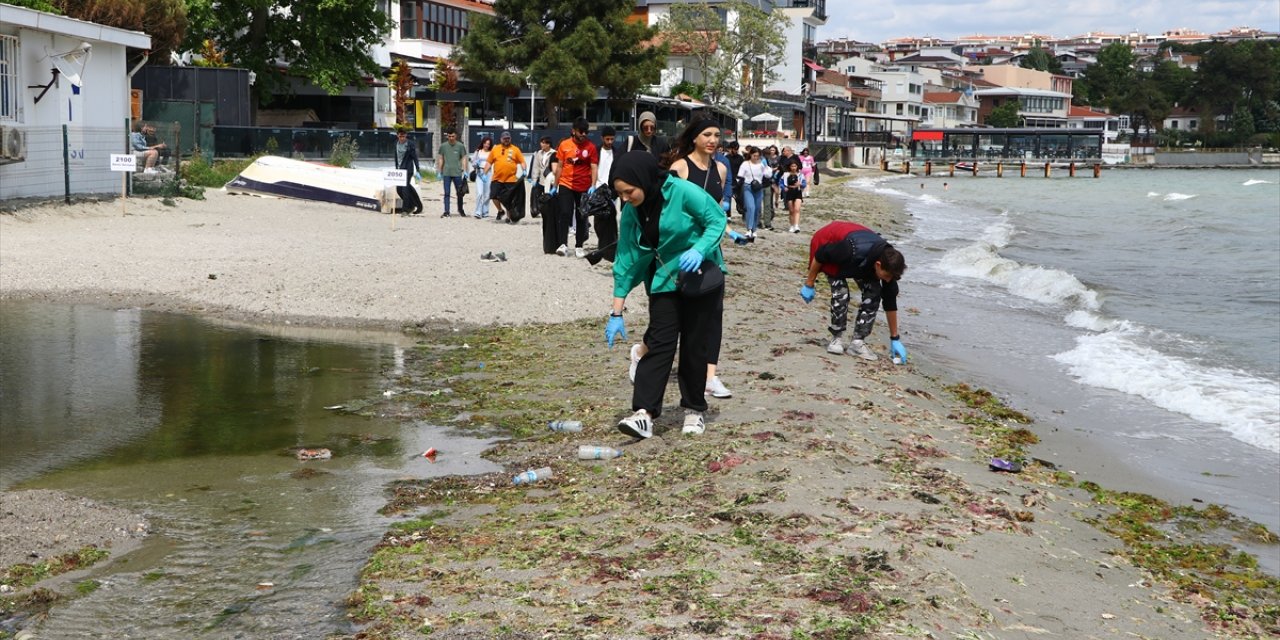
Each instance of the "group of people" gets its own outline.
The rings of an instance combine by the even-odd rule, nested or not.
[[[761,149],[748,148],[735,174],[727,154],[720,154],[720,128],[711,120],[691,123],[670,144],[650,134],[639,146],[629,141],[628,149],[613,162],[607,182],[623,202],[616,251],[612,305],[605,327],[605,340],[611,349],[618,339],[626,340],[625,303],[630,292],[643,284],[648,295],[648,325],[641,342],[631,347],[632,413],[618,422],[619,431],[640,439],[652,437],[654,420],[661,415],[667,382],[678,355],[677,381],[684,415],[682,434],[704,434],[707,397],[726,398],[733,396],[716,375],[723,332],[725,270],[721,241],[726,235],[738,242],[742,236],[727,227],[736,182],[742,188],[742,209],[748,233],[754,235],[766,188],[779,190],[783,202],[801,202],[809,182],[803,162],[785,150],[775,172],[766,174]],[[814,300],[817,273],[826,273],[831,292],[828,352],[877,359],[866,343],[882,301],[891,333],[890,350],[896,363],[906,362],[907,354],[898,334],[896,298],[899,280],[906,268],[902,254],[875,232],[857,223],[838,221],[824,226],[811,238],[808,268],[800,292],[805,304]],[[853,279],[862,295],[849,345],[843,342],[848,327],[849,279]],[[799,206],[788,205],[792,234],[799,231]],[[653,115],[645,112],[640,119],[642,134]]]
[[[454,196],[458,217],[466,217],[463,198],[474,181],[477,199],[473,217],[515,223],[523,217],[526,204],[522,179],[530,183],[530,215],[543,218],[543,252],[587,258],[585,246],[591,227],[597,230],[597,252],[605,250],[613,261],[613,299],[604,334],[609,347],[626,338],[625,300],[641,284],[648,294],[648,325],[641,341],[631,346],[629,376],[633,383],[632,412],[617,424],[621,432],[644,439],[653,435],[653,421],[661,414],[668,378],[677,357],[680,405],[685,411],[682,434],[703,434],[708,397],[732,398],[717,372],[722,338],[726,271],[721,245],[724,236],[741,245],[753,241],[759,228],[772,229],[773,212],[779,203],[787,210],[790,233],[799,233],[801,205],[818,176],[807,148],[796,155],[790,147],[746,147],[740,155],[737,142],[722,145],[720,126],[711,119],[694,121],[670,141],[658,134],[654,113],[641,113],[637,134],[615,149],[616,131],[602,127],[600,147],[588,138],[590,123],[582,117],[572,123],[571,135],[554,147],[546,136],[528,160],[504,131],[496,147],[487,136],[473,153],[458,141],[456,132],[448,132],[435,161],[444,189],[444,217],[451,217]],[[835,221],[819,229],[810,240],[808,267],[799,293],[805,303],[813,302],[817,275],[825,273],[831,293],[828,352],[874,360],[878,358],[866,343],[882,304],[891,334],[889,349],[895,362],[905,362],[908,354],[898,335],[897,284],[907,266],[901,253],[873,230],[853,222]],[[417,154],[401,134],[397,148],[397,167],[419,171]],[[846,346],[851,278],[861,293],[856,319]],[[729,228],[729,219],[735,203],[743,219],[745,234]],[[405,200],[406,212],[422,212],[416,192]],[[615,198],[622,202],[620,218],[613,205]]]

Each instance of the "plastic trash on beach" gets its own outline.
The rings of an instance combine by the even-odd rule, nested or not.
[[[1022,465],[1018,462],[997,458],[992,458],[989,463],[990,470],[995,471],[1013,473],[1019,473],[1022,469]]]
[[[553,473],[550,467],[544,467],[534,470],[528,470],[513,477],[513,484],[517,485],[530,484],[535,482],[552,478]]]
[[[622,451],[614,448],[594,445],[580,445],[578,449],[578,459],[591,460],[610,459],[617,458],[623,455]]]
[[[581,432],[583,427],[581,421],[565,420],[557,420],[548,422],[548,430],[560,432]]]
[[[298,460],[302,461],[317,460],[327,460],[332,458],[332,453],[328,448],[307,449],[303,448],[297,450],[295,454]]]
[[[434,463],[438,454],[438,450],[433,447],[427,449],[422,455],[422,457],[427,459],[430,462]]]

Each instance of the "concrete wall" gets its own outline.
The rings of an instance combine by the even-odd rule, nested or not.
[[[1224,166],[1261,166],[1264,162],[1264,155],[1261,150],[1232,150],[1219,152],[1213,151],[1200,151],[1176,152],[1156,151],[1154,155],[1154,165],[1159,166],[1178,166],[1201,167]]]

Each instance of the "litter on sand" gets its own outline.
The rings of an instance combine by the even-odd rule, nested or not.
[[[1020,472],[1022,469],[1022,465],[1016,462],[998,458],[992,458],[989,463],[989,468],[993,471],[1016,473]]]
[[[426,450],[422,455],[422,457],[427,459],[430,462],[434,463],[439,451],[433,447]]]
[[[301,449],[297,450],[296,455],[297,459],[301,461],[316,460],[326,460],[332,458],[332,452],[326,448],[319,448],[317,449]]]
[[[496,253],[492,252],[485,252],[480,257],[481,261],[492,262],[506,262],[507,260],[504,252],[500,252]]]

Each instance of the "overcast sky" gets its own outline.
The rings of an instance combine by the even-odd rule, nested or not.
[[[1136,31],[1155,34],[1181,27],[1211,33],[1239,26],[1248,26],[1280,33],[1280,0],[1076,0],[1072,2],[1030,2],[1026,0],[891,0],[876,2],[845,0],[827,0],[828,23],[818,30],[818,40],[845,37],[865,42],[879,43],[892,38],[911,36],[932,36],[946,39],[975,34],[1014,35],[1031,32],[1066,38],[1090,31],[1121,33]]]

